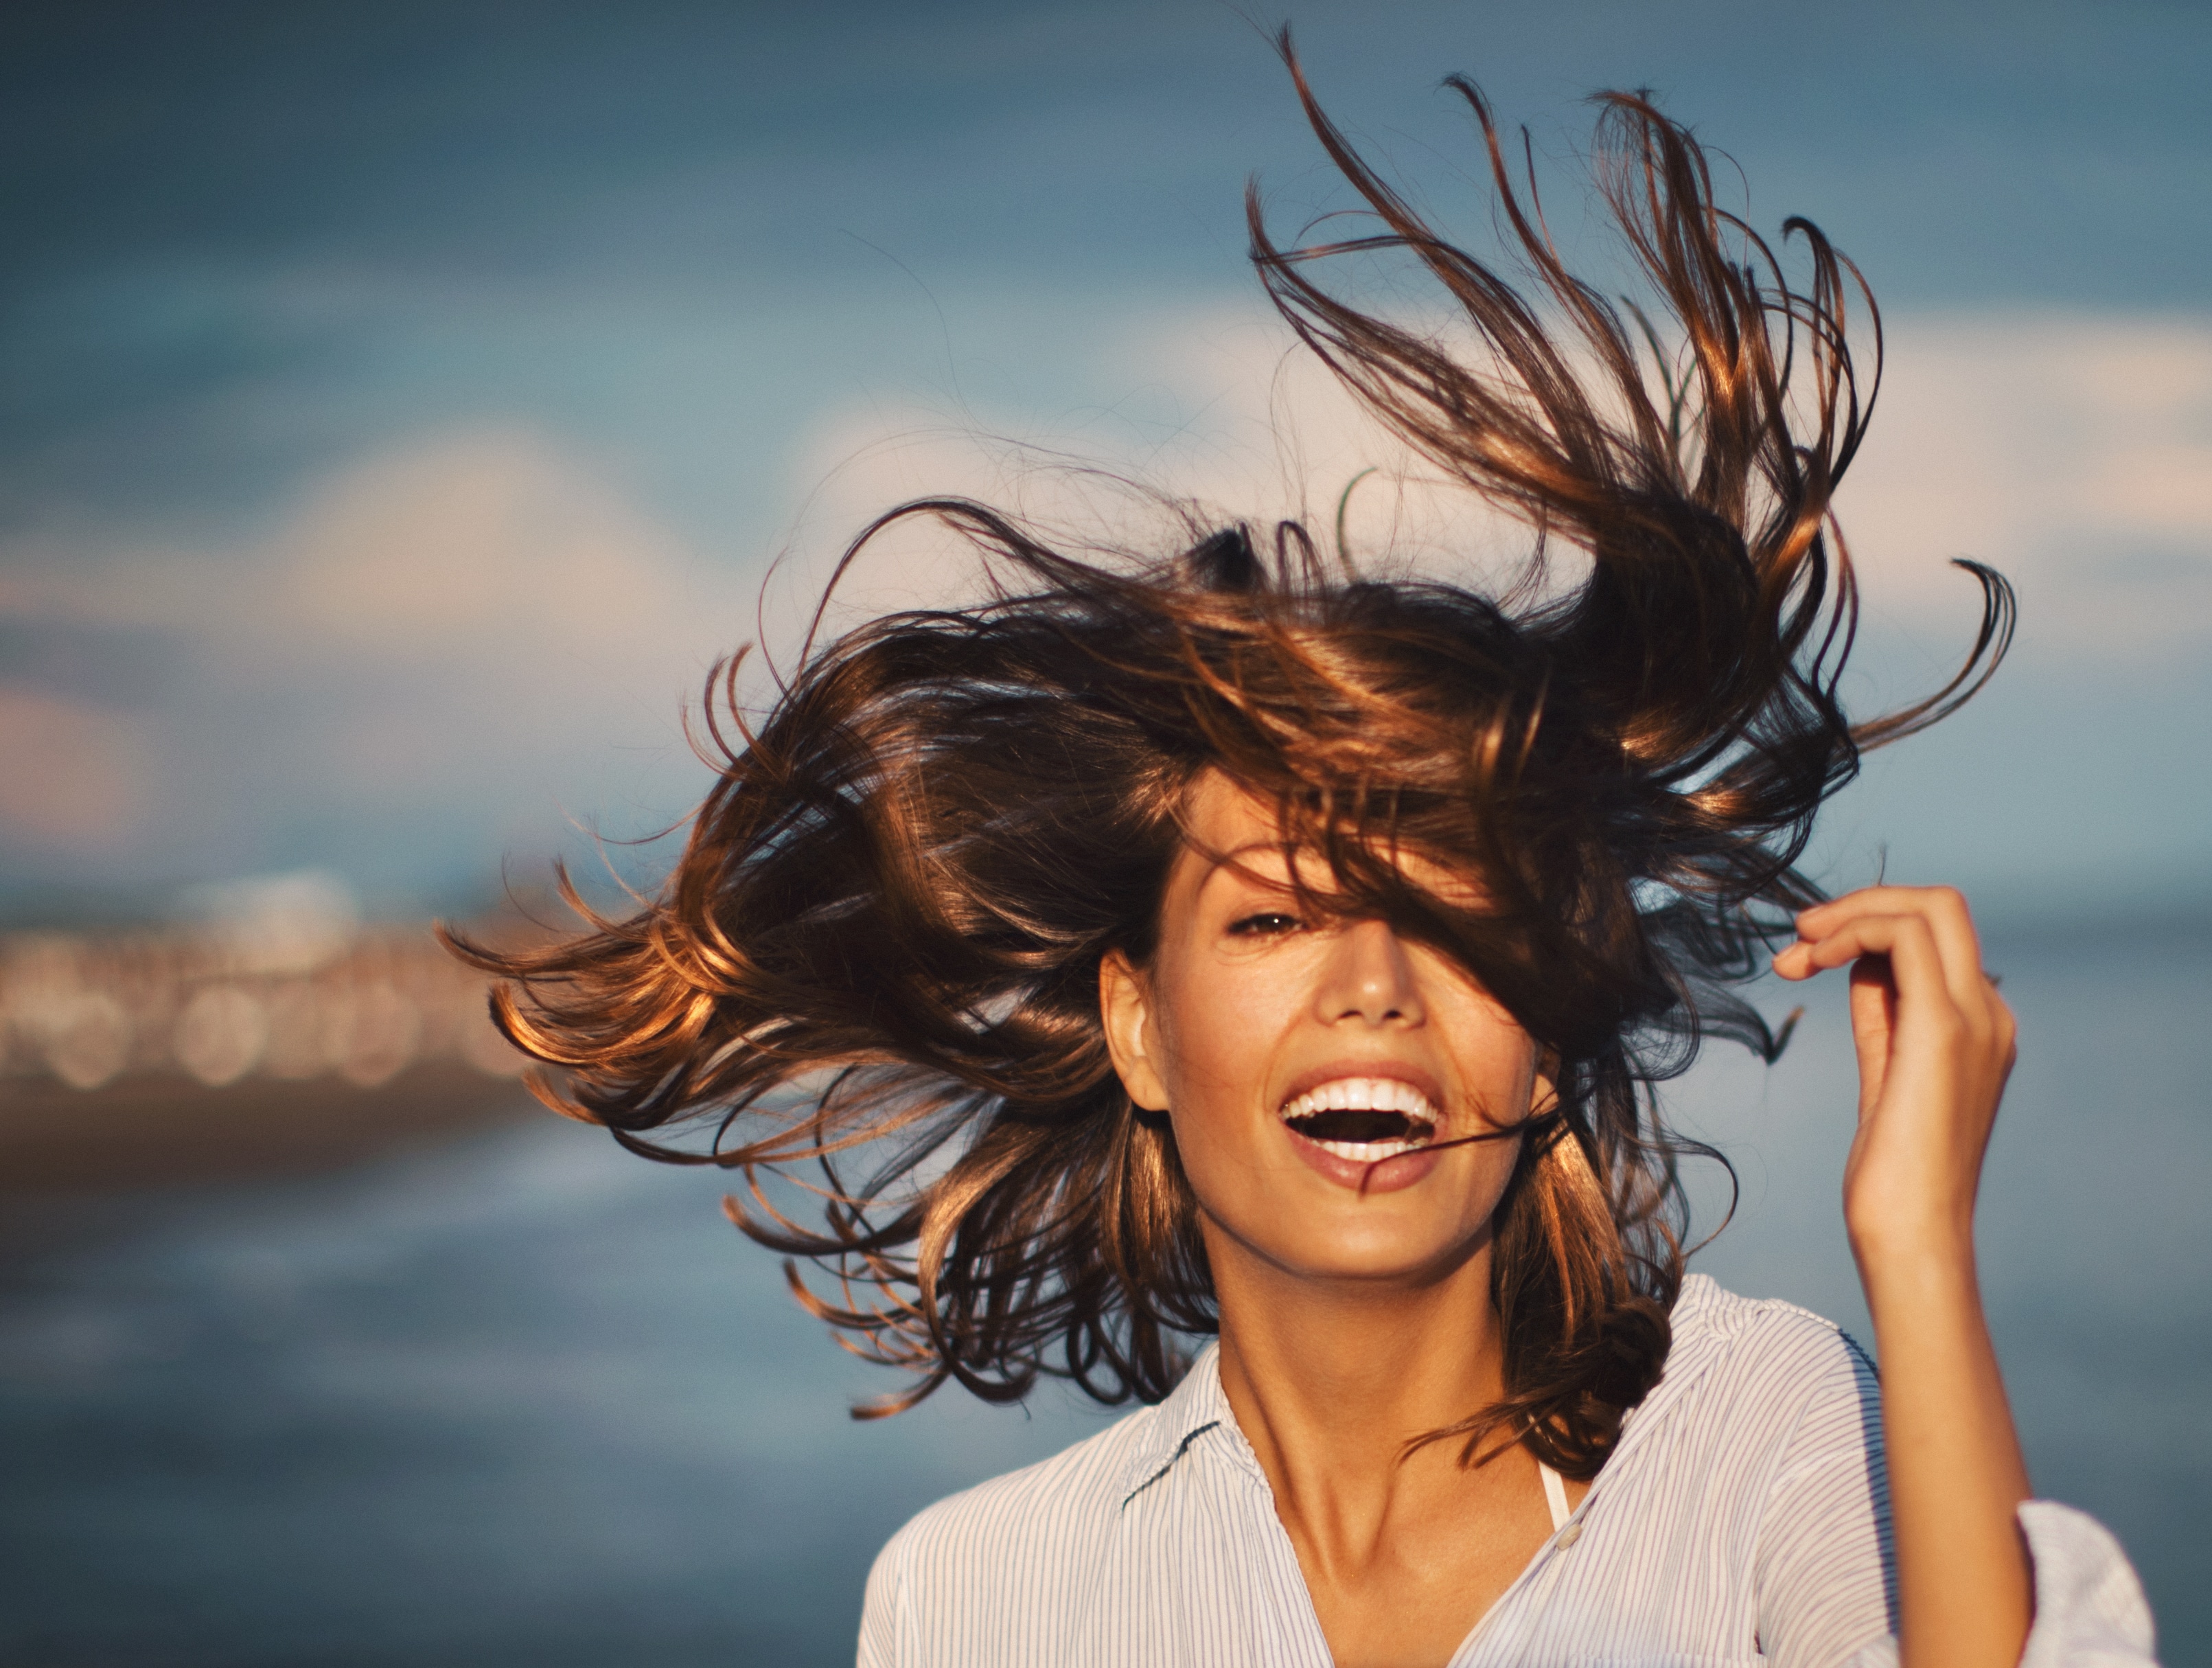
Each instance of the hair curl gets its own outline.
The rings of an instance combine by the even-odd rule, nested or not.
[[[1351,148],[1310,92],[1283,42],[1314,131],[1382,225],[1370,237],[1283,249],[1249,197],[1253,261],[1277,308],[1365,406],[1446,475],[1534,527],[1534,581],[1553,540],[1587,553],[1587,576],[1493,600],[1455,584],[1340,572],[1291,522],[1260,546],[1240,525],[1159,562],[1078,560],[991,508],[954,498],[908,503],[861,532],[846,561],[891,523],[932,517],[974,542],[991,577],[982,602],[884,617],[811,652],[757,725],[739,711],[734,660],[709,679],[705,717],[721,772],[663,890],[626,920],[594,915],[562,878],[590,930],[565,942],[503,953],[448,935],[459,954],[500,977],[494,1017],[513,1042],[552,1068],[538,1093],[647,1157],[742,1169],[751,1196],[730,1213],[754,1240],[828,1271],[840,1299],[793,1288],[861,1354],[915,1373],[908,1389],[855,1412],[896,1412],[951,1380],[996,1402],[1062,1375],[1105,1403],[1164,1397],[1217,1315],[1194,1201],[1165,1122],[1134,1108],[1111,1069],[1099,1014],[1098,966],[1110,951],[1146,961],[1190,784],[1216,770],[1276,803],[1285,843],[1324,857],[1335,881],[1324,907],[1383,916],[1465,965],[1557,1060],[1558,1104],[1530,1121],[1498,1219],[1493,1288],[1506,1342],[1506,1399],[1433,1436],[1520,1440],[1569,1476],[1590,1476],[1664,1364],[1687,1214],[1652,1088],[1719,1035],[1773,1056],[1780,1042],[1730,988],[1819,889],[1796,868],[1822,801],[1856,772],[1860,752],[1933,723],[1981,686],[2009,638],[2011,592],[1982,567],[1983,627],[1958,676],[1924,702],[1854,726],[1837,697],[1857,599],[1830,500],[1863,435],[1880,373],[1880,320],[1862,277],[1809,222],[1791,219],[1810,277],[1794,285],[1768,244],[1717,203],[1699,145],[1640,94],[1600,99],[1595,182],[1680,350],[1630,308],[1651,362],[1613,302],[1565,268],[1475,86],[1453,77],[1486,138],[1498,204],[1536,298],[1437,234]],[[1349,306],[1310,276],[1316,259],[1358,250],[1407,253],[1448,292],[1479,354]],[[1484,880],[1479,904],[1427,894],[1390,859],[1408,844]],[[763,1184],[811,1163],[822,1218],[809,1227]],[[714,1130],[704,1152],[665,1146],[647,1134],[703,1118]],[[1845,340],[1855,307],[1873,331],[1873,367],[1863,372]]]

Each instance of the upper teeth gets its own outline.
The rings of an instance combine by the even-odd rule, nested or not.
[[[1394,1078],[1350,1077],[1330,1081],[1293,1099],[1283,1106],[1279,1115],[1287,1120],[1328,1111],[1395,1111],[1433,1125],[1440,1120],[1430,1100],[1412,1085]]]

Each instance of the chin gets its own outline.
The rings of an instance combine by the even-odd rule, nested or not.
[[[1471,1230],[1458,1225],[1389,1220],[1379,1214],[1363,1220],[1328,1225],[1319,1233],[1307,1233],[1286,1243],[1254,1245],[1270,1261],[1295,1277],[1320,1282],[1348,1281],[1421,1285],[1445,1277],[1462,1266],[1489,1242],[1488,1222]]]

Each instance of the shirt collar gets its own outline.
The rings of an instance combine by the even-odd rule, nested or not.
[[[1218,1426],[1234,1429],[1233,1417],[1219,1379],[1218,1342],[1209,1344],[1195,1360],[1176,1390],[1153,1409],[1143,1436],[1130,1454],[1121,1477],[1121,1500],[1123,1505],[1170,1469],[1200,1434]]]
[[[1175,1391],[1154,1409],[1143,1435],[1131,1452],[1121,1478],[1121,1503],[1124,1505],[1170,1469],[1200,1435],[1222,1427],[1241,1437],[1220,1382],[1218,1342],[1202,1350]],[[1648,1397],[1626,1417],[1620,1449],[1634,1446],[1702,1376],[1719,1355],[1728,1331],[1717,1290],[1708,1276],[1694,1273],[1686,1278],[1670,1318],[1674,1334],[1665,1371]]]
[[[1709,1276],[1700,1273],[1686,1275],[1669,1315],[1671,1342],[1662,1376],[1639,1403],[1626,1411],[1620,1440],[1607,1462],[1610,1470],[1620,1455],[1650,1438],[1649,1432],[1666,1420],[1674,1404],[1686,1396],[1722,1357],[1735,1330],[1724,1308],[1726,1296]]]

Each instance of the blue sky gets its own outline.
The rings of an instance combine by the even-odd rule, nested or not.
[[[676,721],[711,655],[751,636],[769,562],[771,632],[855,520],[902,492],[943,484],[1060,506],[1003,441],[1087,457],[1246,515],[1296,505],[1360,455],[1324,392],[1282,365],[1243,259],[1241,192],[1255,171],[1283,229],[1340,202],[1253,16],[1206,3],[1051,5],[112,4],[78,0],[0,17],[0,898],[54,885],[135,892],[308,863],[335,866],[391,908],[431,903],[568,843],[577,819],[624,831],[678,816],[702,784]],[[2017,661],[1975,709],[1873,770],[1831,823],[1832,875],[1955,878],[2015,912],[2205,901],[2212,813],[2212,11],[2200,6],[1644,4],[1296,6],[1287,12],[1323,98],[1445,221],[1480,244],[1487,226],[1465,120],[1436,82],[1462,69],[1533,133],[1565,234],[1583,229],[1571,166],[1594,88],[1644,84],[1739,166],[1755,224],[1808,213],[1863,263],[1893,325],[1892,380],[1863,468],[1840,504],[1869,581],[1869,691],[1905,691],[1960,641],[1967,598],[1941,563],[1972,553],[2014,574],[2025,607]]]

